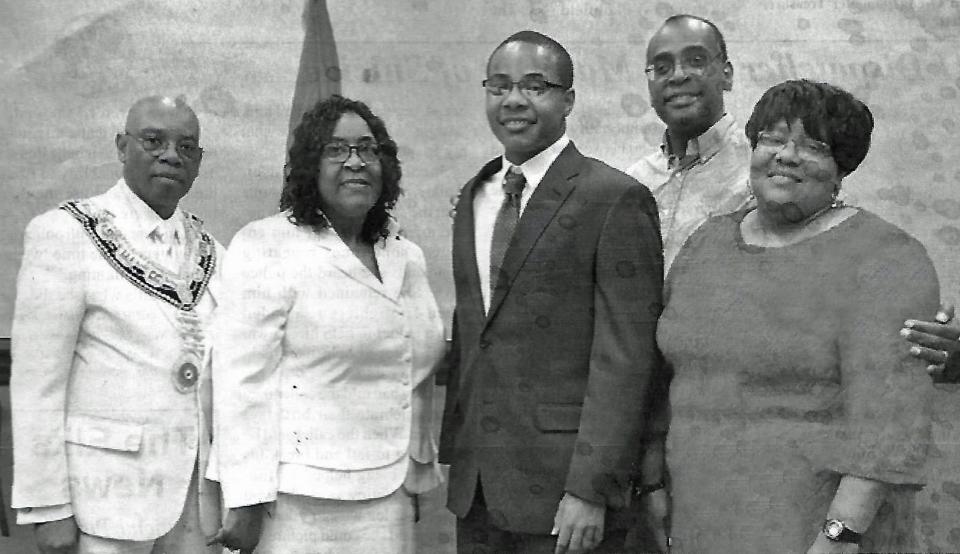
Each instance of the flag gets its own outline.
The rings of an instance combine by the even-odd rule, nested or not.
[[[292,143],[294,130],[299,123],[304,113],[312,108],[318,100],[340,92],[341,74],[333,31],[325,0],[306,0],[303,14],[304,38],[290,116],[287,145],[288,150]]]

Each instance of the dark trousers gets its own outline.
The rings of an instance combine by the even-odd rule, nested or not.
[[[478,482],[475,495],[470,509],[466,517],[457,519],[457,554],[553,554],[556,546],[557,536],[547,534],[543,535],[509,531],[501,529],[493,525],[485,503],[480,482]],[[599,554],[630,553],[641,552],[625,547],[625,541],[627,533],[626,529],[611,530],[605,529],[603,542],[590,552]]]

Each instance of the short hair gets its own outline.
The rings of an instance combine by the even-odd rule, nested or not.
[[[712,31],[718,44],[721,55],[724,61],[728,61],[727,47],[723,35],[715,23],[709,20],[699,16],[688,14],[677,14],[667,18],[664,22],[661,28],[673,23],[678,22],[685,19],[698,21],[707,25]]]
[[[181,94],[175,97],[160,95],[153,95],[140,98],[134,102],[128,110],[124,125],[124,130],[130,132],[131,124],[140,113],[148,107],[153,107],[160,105],[186,110],[192,117],[196,121],[199,133],[199,119],[193,109],[188,103],[185,95]]]
[[[366,122],[379,146],[379,156],[382,168],[382,191],[375,204],[368,213],[362,228],[361,237],[370,244],[387,235],[390,213],[402,191],[399,185],[402,173],[397,153],[397,146],[390,136],[383,121],[373,113],[365,103],[336,95],[318,101],[312,109],[305,113],[295,129],[287,166],[287,173],[279,204],[280,210],[289,210],[288,220],[299,226],[311,226],[319,229],[328,227],[329,223],[322,213],[323,205],[317,181],[323,146],[330,141],[337,123],[344,113],[355,113]]]
[[[506,45],[515,42],[519,42],[544,47],[555,53],[559,59],[557,70],[559,75],[560,84],[569,89],[573,87],[574,79],[574,71],[572,59],[568,52],[559,42],[548,36],[538,32],[530,30],[523,30],[513,34],[503,41],[493,50],[488,59],[487,66],[489,71],[489,66],[494,54]]]
[[[759,132],[769,128],[783,119],[789,124],[798,119],[802,122],[806,133],[813,138],[827,143],[839,170],[844,174],[852,173],[865,157],[869,149],[874,119],[868,107],[848,92],[830,84],[802,79],[785,81],[768,89],[758,101],[745,127],[745,133],[754,149],[757,144]]]

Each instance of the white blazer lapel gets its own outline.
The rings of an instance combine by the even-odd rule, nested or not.
[[[130,228],[137,226],[129,221],[131,215],[130,210],[123,196],[118,193],[118,189],[114,187],[103,194],[91,199],[99,208],[107,210],[117,218],[121,218],[128,222],[123,225],[128,233]],[[147,302],[180,334],[181,326],[176,319],[177,309],[169,304],[141,290],[137,290],[131,285],[130,293],[139,300]],[[212,295],[209,283],[205,294]],[[218,258],[217,264],[221,262],[220,257],[223,252],[217,252]],[[143,257],[151,258],[147,253],[139,252]],[[193,237],[194,241],[200,237]],[[137,248],[134,244],[130,248]],[[188,251],[193,250],[188,247]]]
[[[329,252],[328,262],[350,278],[368,287],[377,293],[388,298],[393,299],[387,292],[384,286],[370,270],[366,268],[363,264],[332,229],[325,229],[316,234],[319,246]],[[376,254],[378,263],[380,263],[380,245],[375,245],[374,250]],[[383,277],[384,269],[381,264],[380,271]]]
[[[374,249],[382,280],[382,287],[385,295],[393,301],[397,301],[402,290],[408,259],[406,249],[402,243],[403,239],[396,235],[392,235],[382,240],[386,241],[375,245]]]
[[[103,194],[90,199],[95,205],[110,212],[117,218],[127,220],[131,217],[130,210],[118,189],[115,187],[110,189]],[[150,305],[179,333],[179,327],[175,319],[175,312],[169,309],[169,305],[145,292],[137,289],[131,283],[124,283],[130,286],[129,292],[135,297]],[[106,260],[99,260],[106,264]],[[118,186],[127,186],[122,183]]]

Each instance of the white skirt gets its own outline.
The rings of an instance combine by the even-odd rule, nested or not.
[[[414,500],[402,487],[386,497],[366,500],[334,500],[280,493],[265,515],[260,540],[255,552],[259,554],[314,554],[337,553],[378,554],[414,554]]]

